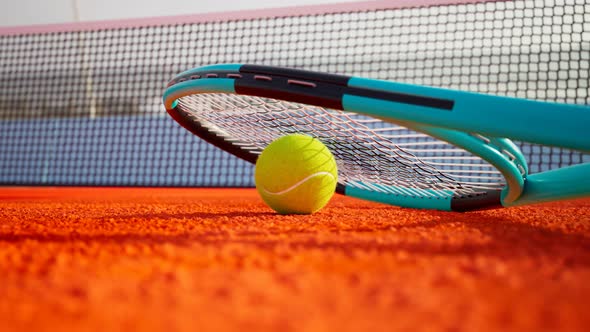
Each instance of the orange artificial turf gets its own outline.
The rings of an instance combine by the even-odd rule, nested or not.
[[[4,188],[0,190],[0,327],[1,331],[115,331],[160,330],[199,331],[256,330],[299,331],[491,331],[588,330],[590,322],[590,199],[462,214],[404,209],[336,196],[324,210],[312,216],[279,216],[271,212],[251,189],[34,188]]]

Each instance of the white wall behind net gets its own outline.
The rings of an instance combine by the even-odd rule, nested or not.
[[[203,0],[61,0],[24,0],[12,1],[0,1],[0,26],[14,26],[40,24],[63,23],[81,21],[88,21],[178,15],[257,9],[344,2],[355,2],[355,0],[226,0],[219,1]]]

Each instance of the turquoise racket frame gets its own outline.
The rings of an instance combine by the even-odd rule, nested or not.
[[[386,81],[266,66],[231,64],[221,64],[192,69],[184,72],[172,79],[164,93],[163,102],[169,114],[184,127],[213,144],[243,159],[255,163],[256,156],[206,132],[201,126],[182,114],[177,105],[177,100],[188,95],[206,93],[224,93],[252,95],[308,104],[367,115],[419,131],[462,148],[480,157],[496,167],[506,179],[506,187],[500,192],[491,192],[465,197],[446,192],[446,198],[429,198],[389,194],[340,185],[338,191],[342,194],[404,207],[462,211],[501,206],[510,206],[588,196],[590,192],[590,164],[582,164],[530,175],[525,158],[511,139],[590,152],[590,107],[583,105],[562,104],[490,95]]]

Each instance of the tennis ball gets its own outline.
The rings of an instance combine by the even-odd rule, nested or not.
[[[311,214],[323,208],[334,194],[337,182],[337,167],[335,159],[329,149],[317,139],[310,136],[298,134],[291,134],[279,138],[268,145],[258,158],[255,168],[255,181],[257,190],[266,204],[280,214]]]

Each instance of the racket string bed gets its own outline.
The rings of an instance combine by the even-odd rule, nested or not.
[[[486,191],[503,189],[506,181],[497,169],[482,159],[462,149],[424,134],[377,119],[362,115],[313,106],[259,97],[215,93],[211,94],[203,93],[179,98],[179,109],[187,116],[200,123],[211,132],[254,154],[258,154],[274,139],[290,133],[304,133],[320,139],[334,154],[338,164],[340,181],[346,185],[377,192],[415,197],[466,196]]]

